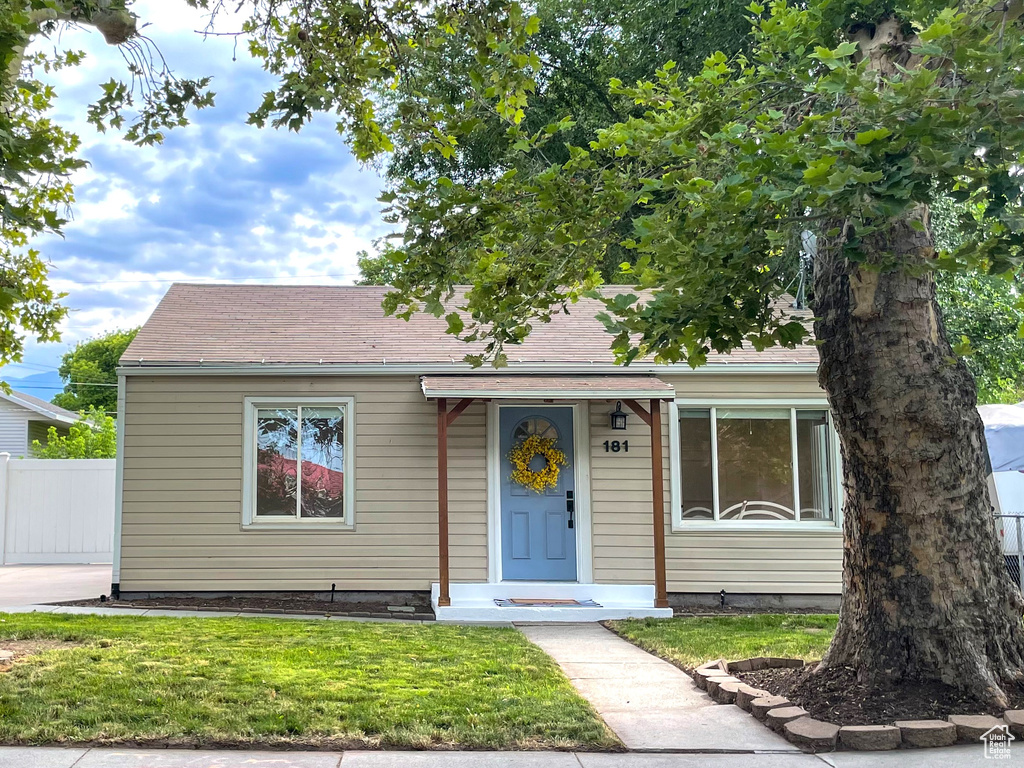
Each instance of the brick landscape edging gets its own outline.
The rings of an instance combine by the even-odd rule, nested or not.
[[[881,724],[840,726],[811,718],[807,712],[787,699],[753,687],[734,676],[730,672],[746,672],[777,668],[799,668],[805,665],[801,659],[758,657],[728,662],[722,659],[704,663],[692,671],[694,683],[718,704],[734,704],[803,750],[815,753],[833,751],[839,748],[861,751],[875,751],[902,748],[924,748],[948,746],[957,743],[975,743],[992,728],[1005,728],[1017,738],[1024,738],[1024,710],[1006,710],[1002,720],[990,715],[969,714],[948,716],[947,720],[912,720]]]

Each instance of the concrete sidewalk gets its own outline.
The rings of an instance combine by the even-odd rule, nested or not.
[[[735,706],[719,706],[698,689],[689,676],[674,666],[638,648],[598,624],[519,625],[528,638],[556,660],[581,694],[591,703],[608,725],[630,750],[659,751],[748,752],[799,753],[797,748]]]
[[[0,747],[0,768],[875,768],[943,768],[954,765],[958,768],[981,768],[994,764],[985,758],[980,744],[929,750],[901,750],[884,753],[837,753],[825,755],[787,754],[670,754],[635,753],[629,754],[542,752],[385,752],[380,751],[316,752],[257,752],[200,750],[49,748]],[[1015,756],[1001,765],[1024,765],[1024,748]]]

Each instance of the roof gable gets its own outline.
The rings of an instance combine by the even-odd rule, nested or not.
[[[482,352],[483,344],[467,344],[446,333],[447,322],[426,313],[415,313],[410,321],[385,316],[380,303],[390,288],[383,286],[302,286],[173,284],[120,360],[124,366],[329,364],[336,365],[429,365],[460,363],[466,354]],[[614,364],[610,346],[612,339],[595,315],[605,308],[596,300],[584,299],[547,323],[538,323],[523,344],[505,349],[511,367],[537,364]],[[807,346],[792,350],[773,349],[760,353],[746,348],[715,358],[715,362],[750,363],[818,363],[817,351]]]
[[[75,413],[33,396],[19,391],[12,390],[10,394],[0,391],[0,398],[32,412],[48,420],[64,423],[76,423],[79,419],[79,415]]]

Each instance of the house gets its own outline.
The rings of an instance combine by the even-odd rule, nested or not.
[[[522,345],[510,350],[507,369],[472,368],[461,361],[473,347],[445,334],[445,321],[420,313],[408,321],[383,316],[381,287],[214,285],[173,285],[125,353],[120,366],[117,531],[113,581],[119,594],[323,591],[334,585],[345,594],[431,592],[436,615],[442,619],[553,619],[668,615],[673,604],[711,602],[834,605],[841,590],[842,545],[838,446],[824,392],[818,386],[816,349],[737,350],[698,369],[639,360],[626,368],[613,364],[608,335],[595,316],[601,304],[586,299],[537,329]]]
[[[59,407],[28,394],[12,390],[9,394],[0,391],[0,452],[6,452],[15,457],[29,456],[33,441],[38,440],[43,444],[47,443],[48,430],[52,425],[60,435],[67,435],[69,426],[79,420],[78,414]]]

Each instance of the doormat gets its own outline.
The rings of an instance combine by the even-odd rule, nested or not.
[[[495,598],[494,601],[497,606],[502,607],[603,607],[592,599],[579,600],[571,599],[551,599]]]

